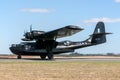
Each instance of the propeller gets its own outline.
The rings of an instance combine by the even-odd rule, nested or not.
[[[30,25],[30,32],[24,30],[24,35],[26,39],[28,39],[32,40],[33,38],[33,36],[32,25]]]

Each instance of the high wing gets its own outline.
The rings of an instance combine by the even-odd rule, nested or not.
[[[36,40],[37,39],[50,40],[53,39],[51,40],[64,37],[70,36],[79,32],[82,30],[83,30],[83,29],[77,26],[69,25],[70,26],[66,26],[62,28],[51,31],[45,33],[38,36],[37,36]]]

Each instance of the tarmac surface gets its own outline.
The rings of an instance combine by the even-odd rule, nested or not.
[[[59,62],[74,62],[79,61],[77,62],[81,61],[79,62],[88,61],[94,61],[92,62],[97,61],[103,61],[101,62],[106,61],[104,62],[109,61],[113,61],[117,62],[115,61],[120,62],[120,57],[118,56],[68,56],[70,57],[62,56],[55,56],[53,60],[47,60],[49,59],[43,60],[41,60],[39,56],[22,56],[22,59],[17,59],[17,56],[15,55],[6,55],[8,56],[4,55],[2,56],[0,56],[0,62],[13,62],[11,61],[20,62],[27,62],[38,61],[42,61],[40,62],[44,61],[48,61]]]

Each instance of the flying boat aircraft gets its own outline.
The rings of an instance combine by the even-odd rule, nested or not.
[[[59,42],[57,40],[58,38],[62,38],[65,37],[70,36],[79,32],[83,30],[83,29],[77,26],[71,25],[66,26],[62,28],[54,30],[47,32],[36,30],[32,30],[32,28],[30,28],[30,32],[26,32],[24,35],[24,38],[21,39],[25,42],[21,42],[20,44],[12,44],[10,48],[11,52],[19,56],[16,57],[19,59],[23,58],[20,56],[24,55],[39,56],[42,58],[40,59],[46,59],[47,56],[49,60],[50,60],[54,58],[54,54],[66,53],[70,52],[74,52],[75,50],[76,49],[92,46],[104,43],[106,42],[106,35],[108,34],[112,34],[110,33],[106,33],[105,30],[105,26],[103,22],[98,22],[94,31],[92,35],[87,39],[83,41],[74,42],[74,41],[67,40]]]

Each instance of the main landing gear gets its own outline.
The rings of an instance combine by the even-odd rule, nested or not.
[[[46,57],[48,57],[48,60],[52,60],[54,57],[53,53],[51,53],[53,52],[49,53],[46,55],[40,55],[40,56],[42,60],[46,60]]]
[[[40,55],[41,59],[44,60],[46,59],[46,55]]]
[[[53,49],[56,48],[57,44],[58,46],[58,42],[55,41],[57,40],[50,40],[52,39],[48,40],[37,40],[37,44],[36,42],[37,46],[35,46],[39,49],[45,49],[46,50],[46,54],[40,54],[41,59],[44,60],[46,59],[46,55],[50,61],[51,60],[52,60],[54,56],[53,55]]]
[[[49,54],[48,52],[48,58],[49,60],[53,60],[54,55],[53,54],[51,51]]]
[[[19,56],[18,54],[17,59],[21,59],[22,58],[20,54]]]

